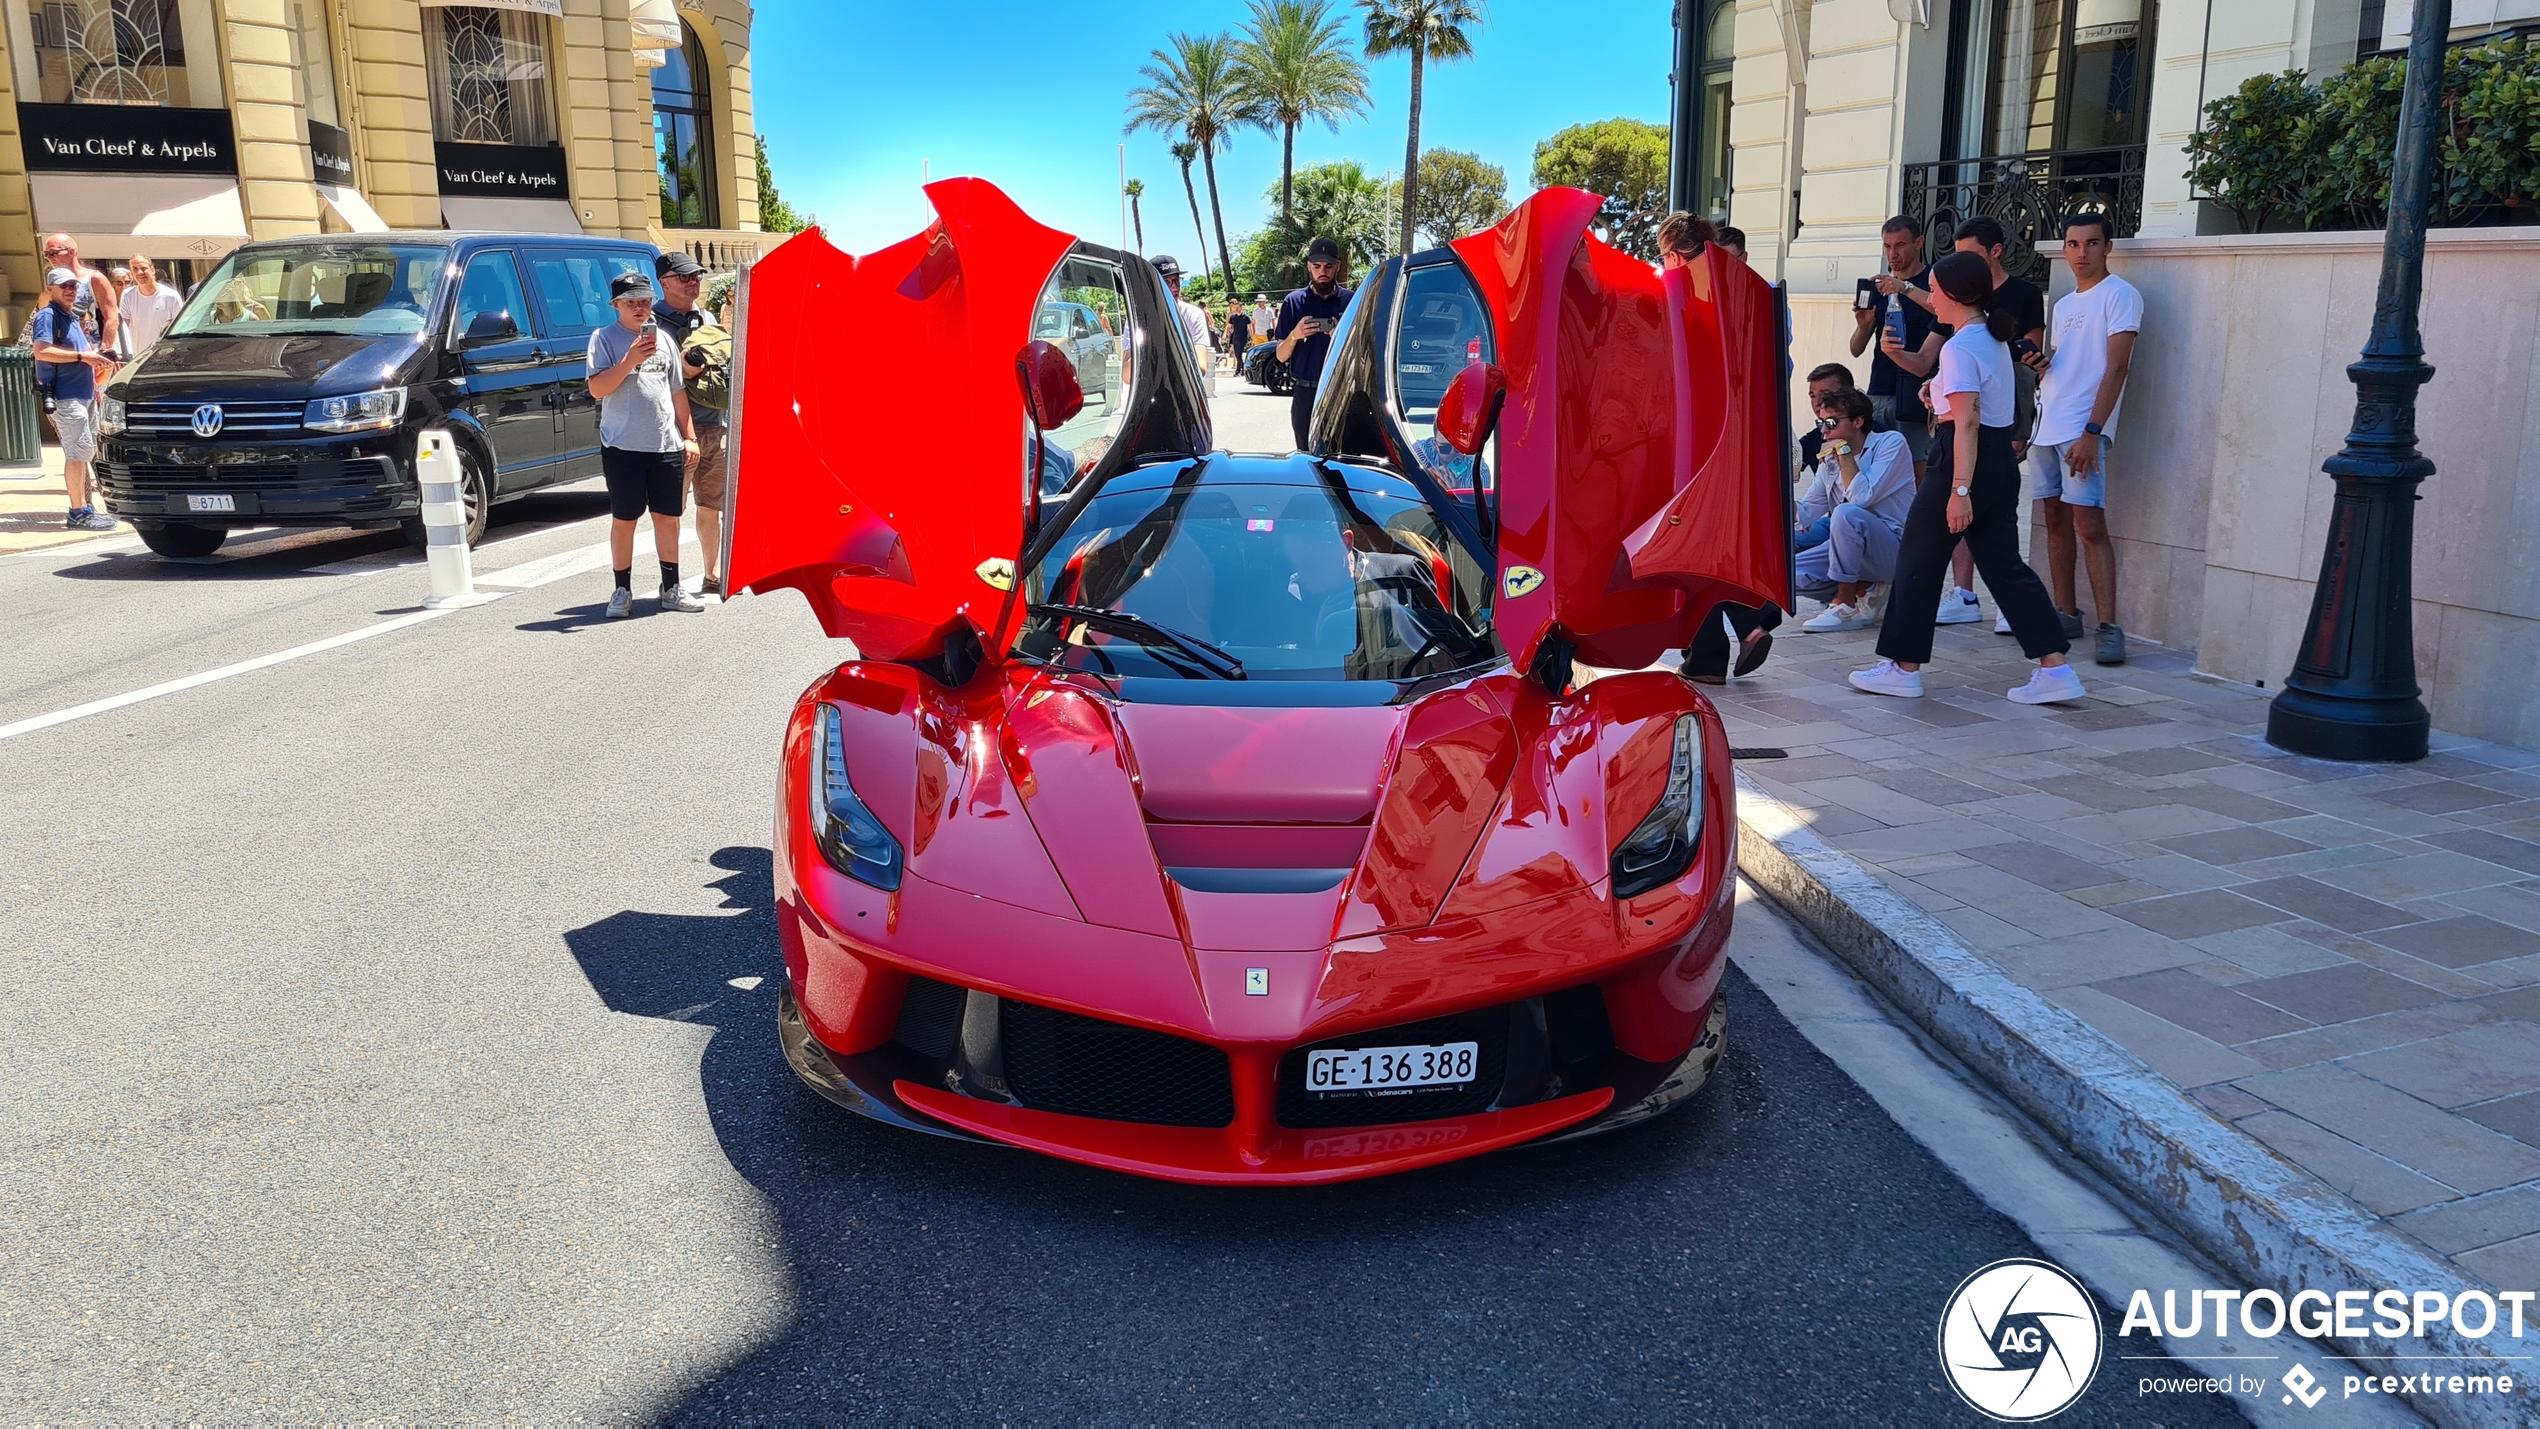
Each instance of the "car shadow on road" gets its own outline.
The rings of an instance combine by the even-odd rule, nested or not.
[[[1935,1325],[1950,1289],[1979,1266],[2036,1249],[1895,1126],[1732,968],[1730,1050],[1711,1086],[1666,1119],[1609,1137],[1502,1153],[1390,1178],[1312,1189],[1211,1189],[1147,1181],[1024,1153],[908,1133],[859,1119],[805,1090],[781,1058],[775,1028],[781,969],[767,850],[730,846],[711,856],[729,916],[618,914],[565,936],[591,983],[612,1010],[715,1027],[701,1063],[701,1093],[725,1155],[776,1212],[793,1281],[793,1325],[661,1413],[671,1422],[1306,1419],[1959,1420],[1966,1417],[1930,1360]],[[2118,1423],[2117,1394],[2093,1394],[2065,1416],[2079,1423]],[[2167,1423],[2240,1423],[2236,1415],[2165,1404]],[[2104,1354],[2159,1352],[2109,1336]]]

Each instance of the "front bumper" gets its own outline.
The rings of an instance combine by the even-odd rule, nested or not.
[[[256,525],[389,527],[420,512],[420,494],[411,474],[411,443],[388,433],[368,433],[353,437],[289,441],[175,443],[113,436],[102,441],[94,473],[110,513],[137,525],[181,524],[220,527]]]

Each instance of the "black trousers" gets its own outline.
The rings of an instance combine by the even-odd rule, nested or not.
[[[1307,451],[1311,415],[1317,389],[1316,384],[1298,381],[1293,387],[1291,402],[1291,421],[1296,451]]]
[[[1687,676],[1725,676],[1731,667],[1732,647],[1729,636],[1722,627],[1723,615],[1734,629],[1737,641],[1742,642],[1759,630],[1772,631],[1782,622],[1782,612],[1776,607],[1721,602],[1710,610],[1698,624],[1684,650],[1682,672]]]
[[[2030,660],[2071,648],[2043,581],[2019,556],[2017,526],[2020,503],[2020,479],[2007,428],[1981,427],[1970,490],[1973,519],[1963,534],[1948,530],[1947,509],[1956,479],[1956,425],[1943,425],[1934,437],[1926,470],[1905,523],[1894,581],[1876,648],[1879,657],[1917,665],[1931,659],[1935,619],[1951,556],[1961,539],[1967,543],[1979,571]]]

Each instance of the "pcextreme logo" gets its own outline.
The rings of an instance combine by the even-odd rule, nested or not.
[[[1938,1347],[1944,1374],[1960,1397],[1977,1412],[2004,1422],[2032,1422],[2053,1417],[2079,1400],[2094,1378],[2102,1355],[2102,1329],[2098,1310],[2089,1292],[2064,1269],[2042,1260],[2015,1258],[1990,1263],[1962,1281],[1946,1303],[1939,1328]]]

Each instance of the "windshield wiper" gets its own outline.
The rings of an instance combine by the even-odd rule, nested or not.
[[[1114,609],[1074,604],[1054,603],[1030,605],[1029,610],[1035,613],[1051,613],[1067,616],[1089,624],[1106,626],[1139,637],[1151,637],[1149,644],[1159,641],[1179,649],[1215,677],[1230,680],[1248,679],[1242,662],[1215,645],[1181,633],[1130,612]]]

